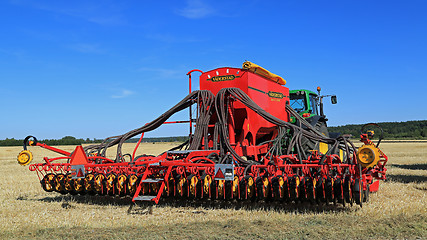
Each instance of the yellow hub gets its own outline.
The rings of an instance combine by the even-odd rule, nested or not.
[[[233,181],[232,190],[233,194],[233,198],[237,199],[239,195],[239,178],[236,176],[235,176]]]
[[[373,145],[364,145],[358,149],[357,154],[357,158],[359,163],[364,167],[373,167],[378,163],[379,159],[379,150]]]
[[[94,188],[96,192],[101,193],[103,189],[103,182],[105,178],[106,177],[102,174],[97,174],[96,176],[95,174],[94,181]]]
[[[27,165],[31,162],[33,158],[33,154],[28,150],[24,150],[22,151],[21,151],[17,157],[17,160],[19,164],[23,166]]]
[[[73,187],[76,192],[82,192],[84,189],[84,179],[80,178],[76,178],[78,179],[75,179],[72,181]]]
[[[86,174],[85,181],[84,180],[84,185],[85,191],[89,192],[93,191],[93,187],[91,183],[92,182],[94,178],[94,174],[90,173],[88,174]]]
[[[67,192],[71,192],[73,189],[72,182],[72,178],[71,174],[67,174],[65,177],[65,189]]]
[[[218,189],[218,198],[224,198],[224,194],[225,180],[218,180],[217,191]]]
[[[63,192],[65,189],[64,190],[64,185],[62,183],[65,179],[65,175],[63,174],[57,174],[54,179],[54,185],[55,191],[59,192]]]
[[[124,193],[126,188],[126,182],[127,178],[126,175],[122,174],[120,174],[117,178],[117,180],[116,187],[119,193]]]
[[[106,179],[106,181],[107,185],[106,183],[107,188],[109,191],[113,189],[114,187],[114,181],[116,178],[117,177],[113,174],[109,174]]]
[[[283,178],[284,177],[278,177],[278,183],[279,189],[278,187],[279,193],[279,197],[282,198],[284,197],[284,188],[285,182]]]
[[[184,187],[185,187],[186,179],[185,177],[181,177],[178,182],[177,187],[177,191],[179,195],[180,196],[184,196],[185,192]]]
[[[191,196],[195,197],[197,192],[197,188],[198,178],[196,176],[192,176],[190,179],[189,184],[189,189]]]
[[[296,186],[295,188],[295,192],[297,199],[299,196],[299,190],[300,180],[298,176],[296,176],[295,179]]]
[[[173,188],[174,180],[172,176],[170,176],[168,183],[169,184],[165,184],[164,190],[164,194],[166,194],[166,196],[174,196],[172,195],[173,193]]]
[[[128,190],[130,195],[131,195],[135,194],[137,188],[137,184],[138,178],[136,175],[130,175],[129,178],[128,182],[127,187]]]
[[[255,186],[254,181],[252,177],[249,177],[247,180],[247,197],[249,198],[253,198],[255,195]]]
[[[211,183],[212,183],[212,179],[210,175],[206,175],[203,181],[203,195],[205,196],[209,196]]]
[[[266,177],[262,179],[263,187],[262,192],[263,190],[263,196],[264,198],[268,197],[269,193],[270,188],[269,190],[270,183],[268,178]]]

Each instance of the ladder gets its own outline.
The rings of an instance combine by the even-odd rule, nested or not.
[[[172,166],[169,166],[163,178],[148,178],[150,171],[151,173],[150,168],[154,166],[159,166],[159,163],[154,163],[152,164],[148,164],[146,169],[141,179],[136,191],[132,200],[132,202],[139,201],[154,201],[157,205],[163,192],[166,184],[167,180],[168,179],[172,169]],[[144,183],[161,183],[161,185],[156,195],[139,195],[143,186]]]

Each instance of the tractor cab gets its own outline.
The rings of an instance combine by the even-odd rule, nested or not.
[[[323,110],[323,97],[331,97],[331,103],[336,105],[337,101],[336,95],[320,95],[321,88],[317,87],[318,94],[309,90],[302,89],[298,90],[290,90],[290,106],[303,117],[307,120],[315,116],[318,121],[319,117],[324,119],[324,121],[327,121],[326,117]]]
[[[306,118],[313,114],[315,115],[319,115],[318,106],[318,95],[315,93],[311,91],[307,90],[291,90],[290,93],[290,106],[303,117]]]

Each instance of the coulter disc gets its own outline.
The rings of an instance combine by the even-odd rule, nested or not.
[[[124,196],[126,195],[127,177],[127,176],[123,174],[119,174],[117,178],[116,185],[117,192],[119,196]]]
[[[91,195],[94,195],[95,193],[93,186],[94,176],[94,174],[93,173],[90,173],[86,174],[84,181],[84,188],[85,192]]]
[[[188,187],[188,191],[189,197],[193,198],[197,198],[198,195],[198,193],[199,195],[197,186],[198,188],[199,181],[196,175],[192,174],[187,177]]]
[[[62,194],[66,194],[67,193],[65,189],[64,183],[65,175],[61,173],[56,175],[53,181],[54,183],[54,190]]]
[[[132,174],[128,176],[128,180],[126,185],[127,189],[127,191],[128,195],[133,196],[136,192],[138,184],[138,177],[134,174]]]
[[[182,198],[187,196],[187,182],[185,177],[184,176],[180,176],[178,180],[177,179],[176,184],[177,196],[178,196]]]
[[[72,179],[71,181],[72,189],[73,189],[72,191],[79,194],[83,194],[85,193],[84,190],[85,189],[84,184],[84,178],[78,178],[76,179]]]
[[[202,190],[203,198],[210,198],[211,196],[211,191],[212,177],[209,175],[204,175],[206,176],[202,176],[201,180],[202,184]]]
[[[42,188],[47,192],[51,192],[55,190],[55,184],[54,180],[55,176],[53,173],[48,173],[50,174],[45,175],[41,181]]]
[[[107,192],[108,195],[112,196],[114,195],[116,191],[115,188],[115,184],[117,176],[115,174],[111,173],[107,175],[106,178],[105,184]]]
[[[106,195],[107,191],[106,192],[106,187],[105,180],[106,178],[104,174],[98,173],[99,174],[95,174],[93,183],[93,187],[96,193],[100,195]]]

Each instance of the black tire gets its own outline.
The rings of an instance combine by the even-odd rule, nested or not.
[[[369,200],[369,193],[370,195],[369,187],[369,183],[366,190],[363,190],[363,202],[368,202]]]
[[[319,152],[319,142],[315,141],[312,140],[305,137],[301,137],[301,142],[303,150],[307,156],[311,155],[311,150],[318,150]],[[329,134],[326,123],[327,122],[319,120],[315,125],[314,128],[325,136],[329,138]]]

